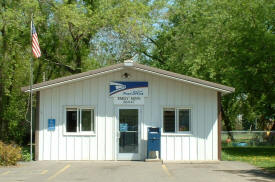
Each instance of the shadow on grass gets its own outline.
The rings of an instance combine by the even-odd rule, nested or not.
[[[264,177],[273,181],[275,181],[275,147],[225,147],[222,149],[223,153],[222,160],[237,161],[247,162],[257,166],[261,168],[259,169],[247,170],[222,170],[225,172],[237,174],[241,176],[247,174],[253,175],[256,177]],[[254,179],[249,180],[252,181],[259,182],[264,180]]]
[[[275,180],[275,173],[271,173],[264,170],[254,169],[250,169],[252,170],[215,170],[213,171],[217,171],[233,174],[235,174],[243,177],[247,175],[249,175],[251,176],[247,176],[247,177],[251,177],[252,176],[250,175],[257,177],[262,177],[268,179],[268,180],[259,179],[250,179],[250,181],[260,182],[260,181],[264,182],[266,181],[270,182],[269,180],[273,180],[271,181]]]
[[[224,147],[222,150],[226,153],[230,155],[237,156],[275,156],[275,147],[263,147],[265,148],[259,147]]]
[[[266,168],[261,168],[266,171],[274,174],[275,176],[275,167],[264,167]]]

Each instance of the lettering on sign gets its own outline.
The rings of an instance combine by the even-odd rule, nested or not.
[[[114,104],[125,104],[136,105],[140,105],[144,104],[144,97],[134,96],[130,97],[124,96],[122,97],[115,97],[114,100]]]

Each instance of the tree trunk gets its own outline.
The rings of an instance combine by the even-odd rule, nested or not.
[[[227,131],[228,132],[228,136],[229,136],[231,140],[234,140],[234,138],[231,132],[230,134],[230,131],[232,131],[232,128],[230,124],[230,120],[226,115],[224,111],[223,107],[221,107],[222,117],[223,120]]]
[[[274,122],[272,128],[270,129],[275,131],[275,122]]]
[[[36,84],[38,82],[39,76],[41,73],[40,74],[42,66],[42,65],[39,61],[38,64],[39,64],[37,70],[37,71],[34,78],[34,82],[32,83]]]
[[[81,55],[79,46],[77,44],[76,53],[76,68],[77,66],[76,72],[79,73],[81,72],[81,69],[80,69],[82,65]]]

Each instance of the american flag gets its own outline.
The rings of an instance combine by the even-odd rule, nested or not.
[[[32,51],[34,55],[35,58],[39,58],[41,55],[40,47],[39,44],[38,37],[36,32],[35,27],[32,21],[31,25],[32,23],[31,27],[32,29],[31,33],[32,31]]]

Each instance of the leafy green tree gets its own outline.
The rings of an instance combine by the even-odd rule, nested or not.
[[[23,84],[28,84],[25,79],[26,71],[28,68],[29,59],[26,57],[26,53],[27,49],[26,44],[30,44],[30,33],[29,26],[27,28],[24,24],[30,24],[24,16],[18,6],[20,3],[20,1],[1,1],[0,20],[0,137],[5,140],[9,139],[9,136],[13,136],[14,141],[18,139],[19,144],[20,137],[25,134],[25,130],[27,123],[23,118],[25,117],[26,103],[25,105],[26,97],[20,93],[19,86]],[[33,6],[33,4],[26,2],[27,3],[20,8],[23,9],[27,6]],[[19,130],[23,132],[15,132]]]
[[[34,83],[41,82],[44,74],[46,80],[81,72],[117,62],[133,57],[137,54],[136,48],[143,40],[143,36],[152,34],[154,27],[152,26],[156,13],[153,12],[162,8],[163,2],[159,0],[154,1],[144,0],[131,1],[119,0],[102,1],[96,0],[66,0],[62,1],[50,0],[45,1],[27,0],[16,0],[10,1],[4,0],[0,2],[0,115],[0,139],[5,140],[13,140],[20,144],[24,143],[29,131],[29,122],[27,121],[28,95],[20,92],[20,87],[24,86],[29,84],[29,62],[32,55],[31,51],[30,32],[30,23],[32,13],[43,57],[33,60],[34,70]],[[118,41],[117,46],[112,42]]]
[[[262,129],[266,129],[266,125],[274,123],[275,103],[275,89],[274,85],[275,75],[275,55],[274,12],[274,2],[267,0],[252,1],[248,0],[241,1],[235,0],[230,0],[190,1],[187,0],[183,1],[175,1],[167,11],[168,21],[164,21],[161,28],[162,30],[154,37],[147,38],[154,48],[150,49],[146,46],[140,49],[147,57],[144,62],[165,69],[223,84],[235,87],[237,92],[223,96],[222,104],[223,106],[223,119],[226,129],[230,130],[234,129],[234,124],[238,115],[243,115],[244,120],[256,121],[257,119]]]

